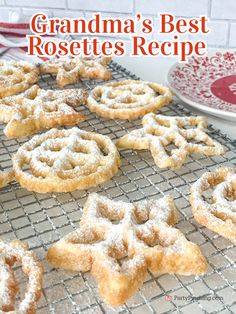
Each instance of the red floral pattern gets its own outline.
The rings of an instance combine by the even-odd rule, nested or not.
[[[181,95],[186,96],[196,102],[209,107],[220,110],[236,113],[236,104],[229,103],[219,98],[212,93],[211,88],[213,83],[221,78],[230,76],[231,75],[236,75],[236,51],[232,52],[218,52],[214,55],[209,57],[193,57],[189,59],[188,63],[183,64],[179,64],[169,73],[170,86],[177,90]]]

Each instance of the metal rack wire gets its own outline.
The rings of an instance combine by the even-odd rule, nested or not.
[[[159,313],[236,313],[235,280],[235,248],[230,242],[207,229],[197,224],[193,218],[188,199],[190,185],[203,173],[216,167],[224,165],[233,166],[236,161],[236,144],[217,130],[210,126],[210,135],[225,146],[227,151],[224,156],[208,157],[190,156],[181,169],[175,171],[167,169],[160,170],[156,166],[149,152],[126,150],[121,151],[122,166],[118,174],[109,181],[101,186],[85,191],[77,191],[59,194],[39,194],[26,191],[16,183],[11,184],[0,191],[0,237],[7,240],[17,238],[28,242],[31,249],[34,250],[43,264],[45,269],[43,295],[39,304],[38,314],[53,313],[59,314],[64,313]],[[91,191],[102,193],[114,199],[120,199],[131,202],[153,197],[157,198],[167,193],[174,197],[178,210],[179,221],[176,226],[185,234],[188,239],[198,244],[209,262],[209,272],[202,277],[170,275],[163,275],[157,278],[149,274],[143,286],[136,295],[120,308],[114,309],[103,303],[98,294],[96,285],[89,273],[75,273],[51,268],[45,260],[45,253],[50,245],[78,226],[84,202]],[[86,115],[87,120],[79,126],[83,129],[109,135],[113,140],[140,126],[140,121],[119,121],[107,120],[97,117],[82,106],[78,109]],[[6,139],[0,126],[0,167],[7,170],[11,165],[11,156],[25,140]],[[119,65],[113,62],[110,66],[113,74],[113,80],[132,79],[137,79],[137,77]],[[162,114],[169,115],[187,115],[192,114],[176,101],[172,105],[161,109]],[[57,88],[54,77],[45,74],[38,84],[43,88]],[[93,88],[98,84],[103,84],[102,81],[84,80],[73,87],[83,87],[89,90]],[[26,281],[19,270],[19,279],[23,287]]]

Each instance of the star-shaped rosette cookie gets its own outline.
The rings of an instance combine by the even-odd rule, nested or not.
[[[83,56],[77,57],[69,56],[61,57],[56,59],[52,59],[45,62],[40,65],[40,72],[43,74],[48,73],[52,74],[56,74],[56,78],[57,84],[61,87],[71,84],[76,83],[80,78],[97,79],[109,80],[112,76],[111,71],[107,67],[111,61],[110,57]]]
[[[143,117],[142,123],[143,127],[139,129],[131,131],[130,133],[117,140],[117,147],[121,148],[141,150],[145,149],[150,150],[156,164],[160,168],[171,168],[176,169],[181,167],[189,155],[197,153],[209,156],[216,155],[220,155],[224,153],[224,149],[221,144],[214,140],[206,133],[207,119],[201,116],[180,117],[176,116],[170,116],[156,115],[153,113],[149,113]]]
[[[43,129],[49,129],[58,126],[76,125],[85,120],[85,116],[73,109],[75,107],[85,103],[87,99],[87,92],[81,89],[68,89],[63,91],[53,90],[46,90],[40,89],[36,84],[25,92],[18,95],[4,98],[0,100],[0,121],[7,123],[7,125],[4,132],[7,137],[16,138],[27,136]]]
[[[47,256],[48,261],[54,266],[75,271],[91,271],[97,282],[100,293],[105,302],[114,306],[120,305],[127,301],[143,283],[148,270],[157,275],[165,273],[175,273],[183,275],[199,275],[205,273],[207,268],[206,261],[197,245],[187,240],[180,230],[171,226],[177,222],[175,204],[170,195],[157,200],[145,200],[134,204],[112,200],[94,193],[89,196],[85,205],[79,228],[72,232],[50,247]]]

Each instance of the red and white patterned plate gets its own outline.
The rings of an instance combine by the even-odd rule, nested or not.
[[[175,63],[170,69],[167,75],[167,82],[171,90],[182,100],[191,106],[208,113],[217,116],[230,120],[236,121],[236,51],[222,51],[203,57],[191,57],[187,63]]]

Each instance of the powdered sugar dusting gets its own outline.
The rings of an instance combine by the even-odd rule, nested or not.
[[[83,245],[83,249],[87,247],[87,251],[91,251],[93,257],[96,261],[96,256],[102,256],[103,264],[113,272],[129,272],[140,265],[145,265],[146,258],[145,256],[149,254],[149,250],[162,250],[165,254],[170,254],[174,252],[180,254],[184,253],[184,249],[187,242],[188,242],[182,233],[176,229],[168,225],[169,222],[176,223],[176,209],[172,198],[168,196],[158,200],[147,200],[132,204],[119,201],[113,201],[103,196],[94,193],[89,195],[88,199],[85,205],[83,213],[78,231],[73,232],[57,243],[58,249],[63,241],[65,243],[72,241],[78,245],[80,240]],[[86,235],[93,234],[97,235],[96,242],[93,237],[89,240]],[[80,229],[85,237],[83,241],[81,239]],[[128,256],[128,261],[121,261]],[[155,244],[152,240],[155,239]]]
[[[0,89],[0,98],[7,96],[14,95],[28,88],[38,80],[38,68],[34,65],[24,61],[10,61],[0,60],[0,80],[1,84]]]
[[[132,131],[118,140],[117,145],[124,148],[143,149],[149,149],[151,152],[157,165],[161,168],[169,167],[174,168],[180,168],[188,155],[195,153],[199,153],[207,155],[219,155],[224,153],[224,149],[221,144],[213,140],[205,133],[206,119],[202,117],[171,117],[159,115],[155,115],[154,113],[150,113],[145,115],[142,122],[143,126],[141,129]],[[166,148],[169,144],[175,146],[169,154]]]
[[[89,188],[87,187],[95,186],[107,180],[117,172],[120,161],[119,154],[115,146],[109,137],[95,133],[83,131],[76,128],[65,130],[52,129],[44,134],[34,136],[30,141],[21,146],[13,157],[13,167],[19,182],[23,177],[24,185],[27,180],[30,187],[36,183],[37,185],[34,189],[40,192],[48,190],[51,191],[61,191]],[[29,169],[25,170],[26,166]]]
[[[93,90],[92,94],[96,101],[99,103],[99,107],[104,108],[115,109],[113,110],[122,109],[131,109],[145,106],[152,103],[155,103],[158,96],[157,92],[148,82],[138,81],[124,81],[119,83],[109,83],[105,85],[98,86]]]
[[[36,304],[39,298],[42,285],[42,267],[36,260],[34,253],[27,250],[25,246],[19,241],[13,241],[12,243],[8,244],[0,240],[0,273],[1,277],[0,286],[0,308],[5,314],[5,309],[15,310],[14,314],[15,313],[27,314],[28,313],[34,313],[36,308]],[[28,277],[29,282],[28,287],[23,300],[20,303],[18,309],[15,309],[15,300],[18,290],[18,286],[13,273],[12,266],[16,261],[21,262],[23,271]]]
[[[60,86],[64,86],[78,81],[80,77],[94,79],[102,79],[107,80],[111,78],[111,72],[107,69],[107,65],[111,62],[111,58],[107,58],[102,56],[88,56],[90,57],[82,56],[77,57],[69,56],[64,56],[66,57],[61,57],[57,59],[55,58],[45,62],[40,66],[41,73],[57,73],[57,81]]]
[[[10,137],[18,137],[27,135],[41,129],[53,127],[59,125],[72,125],[81,122],[84,118],[83,116],[75,111],[72,106],[76,107],[86,101],[87,93],[80,90],[72,89],[63,91],[43,90],[36,86],[32,86],[28,91],[16,96],[8,97],[0,102],[0,119],[8,123],[8,124],[5,130],[5,134]]]
[[[214,171],[205,173],[192,185],[190,199],[193,209],[194,216],[197,221],[205,225],[210,229],[220,234],[229,239],[234,243],[236,243],[236,198],[235,200],[236,172],[234,168],[219,168]],[[212,196],[208,199],[204,199],[204,193],[211,189],[213,189]]]
[[[232,169],[227,169],[221,168],[213,172],[209,172],[205,173],[202,177],[195,182],[192,188],[192,195],[194,199],[194,203],[196,207],[202,206],[208,210],[213,213],[219,213],[217,214],[223,213],[227,215],[233,219],[236,224],[236,204],[234,187],[236,182],[236,172]],[[211,202],[204,201],[202,196],[203,192],[209,190],[207,189],[213,188],[213,194],[212,192]],[[227,199],[228,194],[235,198],[231,201]]]

